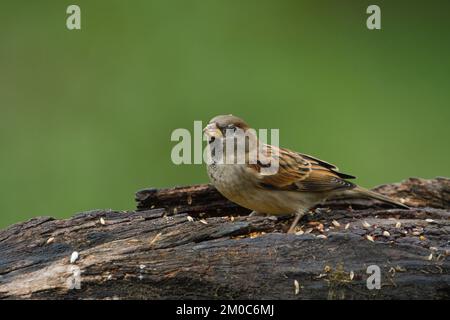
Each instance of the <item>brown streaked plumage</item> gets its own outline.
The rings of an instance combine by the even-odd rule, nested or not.
[[[268,163],[250,162],[247,156],[245,163],[226,163],[214,162],[208,165],[208,174],[213,185],[226,197],[230,200],[257,213],[277,215],[286,214],[297,214],[288,232],[294,232],[295,227],[299,220],[310,208],[332,196],[337,196],[343,194],[347,196],[363,196],[376,199],[398,207],[409,208],[404,205],[380,194],[365,189],[347,180],[356,177],[340,172],[335,165],[329,163],[311,156],[286,149],[260,143],[248,125],[240,118],[230,115],[222,115],[212,119],[204,130],[210,143],[225,146],[229,143],[237,141],[237,132],[244,132],[248,135],[250,140],[254,139],[257,143],[252,147],[246,143],[245,150],[246,154],[250,153],[255,146],[261,146],[265,157],[274,161],[278,160],[278,171],[272,174],[263,173]]]

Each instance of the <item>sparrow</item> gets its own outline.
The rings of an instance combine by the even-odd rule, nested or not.
[[[225,197],[238,205],[252,210],[252,214],[263,215],[285,215],[289,214],[296,215],[287,233],[294,233],[299,220],[313,207],[331,197],[363,197],[375,199],[397,207],[410,209],[405,205],[387,197],[359,186],[349,181],[356,177],[340,172],[335,165],[309,155],[267,144],[259,141],[255,131],[241,118],[231,115],[219,115],[210,120],[203,130],[208,144],[207,154],[209,158],[207,166],[207,172],[212,185]]]

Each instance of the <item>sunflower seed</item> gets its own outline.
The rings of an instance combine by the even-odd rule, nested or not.
[[[399,222],[397,222],[395,226],[395,228],[400,228],[401,227],[401,223]]]
[[[105,221],[103,217],[101,217],[100,220],[100,224],[105,225]]]
[[[388,237],[390,236],[390,233],[388,231],[384,231],[383,234],[383,236]]]
[[[345,226],[345,230],[346,230],[350,227],[350,223],[347,223]]]
[[[193,222],[194,221],[193,217],[189,216],[187,216],[187,220],[190,222]]]
[[[363,223],[363,227],[368,228],[372,227],[371,226],[370,224],[365,221]]]
[[[333,219],[332,224],[336,227],[340,227],[340,223],[338,221],[334,220]]]
[[[367,240],[368,240],[372,242],[374,242],[374,238],[370,235],[368,235],[366,236]]]
[[[298,231],[294,234],[297,235],[303,235],[304,233],[304,231],[302,230]]]
[[[319,234],[321,235],[317,235],[317,238],[322,239],[327,239],[327,236],[325,235]]]
[[[201,222],[203,224],[207,225],[208,223],[205,219],[202,219],[198,221]]]
[[[49,244],[53,242],[55,238],[54,237],[50,237],[46,242],[46,244]]]
[[[353,280],[354,276],[354,271],[352,271],[354,270],[350,271],[349,278],[350,276],[350,280]]]
[[[428,261],[431,261],[433,258],[433,254],[431,253],[427,258]]]
[[[295,292],[294,290],[295,295],[299,295],[298,294],[300,290],[300,286],[298,281],[296,280],[294,280],[294,284]]]
[[[72,252],[70,259],[70,263],[72,264],[76,262],[75,261],[79,258],[79,253],[77,251],[73,251],[75,252]]]

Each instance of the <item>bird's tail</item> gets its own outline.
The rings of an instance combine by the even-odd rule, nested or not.
[[[351,190],[348,191],[350,191],[356,195],[374,199],[387,203],[388,203],[394,206],[406,209],[410,209],[409,207],[405,205],[386,196],[380,194],[376,192],[374,192],[359,186]]]

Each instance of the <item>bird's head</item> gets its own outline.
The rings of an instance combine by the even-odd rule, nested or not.
[[[214,143],[216,150],[218,147],[222,148],[224,154],[228,153],[232,150],[235,154],[244,151],[245,154],[255,147],[257,143],[256,133],[245,121],[238,117],[231,115],[219,115],[210,120],[206,127],[203,130],[207,138],[208,143],[211,147]]]
[[[238,134],[245,133],[250,127],[241,118],[231,115],[219,115],[210,120],[206,127],[203,130],[208,139],[209,144],[210,143],[217,139],[225,139],[233,137]]]

